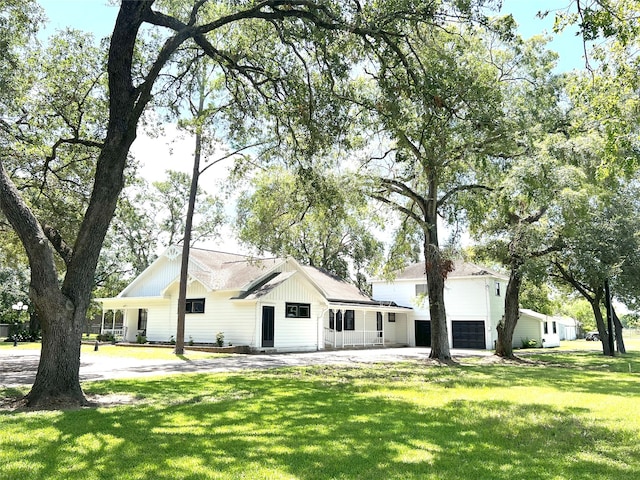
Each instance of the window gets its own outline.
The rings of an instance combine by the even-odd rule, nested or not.
[[[499,282],[495,282],[495,288],[496,296],[500,296],[501,295],[500,288],[500,284]]]
[[[416,284],[415,287],[415,295],[418,296],[426,296],[428,293],[427,284]]]
[[[286,303],[285,311],[287,318],[310,318],[310,304],[294,303]]]
[[[378,338],[381,338],[383,333],[382,331],[383,329],[383,315],[381,312],[377,312],[376,315],[376,327],[378,334]]]
[[[548,334],[548,322],[544,322],[544,334]]]
[[[342,313],[341,311],[337,311],[335,321],[336,319],[336,330],[338,331],[342,331],[343,324],[342,319]]]
[[[332,331],[335,327],[335,314],[333,310],[331,308],[329,311],[329,327]]]
[[[554,320],[552,323],[552,331],[555,335],[557,332],[557,324]]]
[[[355,314],[354,310],[347,310],[345,311],[344,320],[344,330],[355,330]]]
[[[186,313],[201,314],[205,312],[205,301],[204,297],[199,299],[186,299]]]
[[[139,309],[138,314],[138,320],[137,329],[140,330],[146,330],[147,328],[147,319],[148,313],[147,309]]]
[[[391,323],[395,323],[396,319],[396,314],[394,313],[388,313],[388,322]]]

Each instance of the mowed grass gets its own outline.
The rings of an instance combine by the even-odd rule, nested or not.
[[[560,352],[545,354],[526,364],[493,363],[478,359],[457,365],[414,363],[291,368],[232,374],[191,374],[141,380],[91,382],[83,385],[87,394],[135,397],[135,404],[58,412],[0,412],[0,478],[5,479],[448,479],[640,479],[640,354],[634,353],[611,359],[588,351],[575,356]]]
[[[121,358],[134,358],[144,360],[182,360],[184,361],[202,359],[213,359],[228,356],[228,354],[205,352],[190,350],[188,345],[185,350],[185,354],[176,356],[173,352],[173,347],[129,346],[106,344],[100,344],[97,352],[92,344],[83,344],[81,347],[81,358],[94,357],[98,356],[102,357]],[[13,350],[13,349],[26,350],[40,350],[41,346],[40,342],[31,342],[19,343],[15,348],[11,342],[0,342],[0,349]]]

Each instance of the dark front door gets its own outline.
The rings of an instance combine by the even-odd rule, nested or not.
[[[416,346],[422,346],[431,347],[431,334],[430,321],[426,320],[415,320],[415,334]]]
[[[274,347],[274,340],[275,308],[272,306],[263,306],[262,311],[262,347]]]
[[[453,348],[461,348],[484,349],[486,348],[485,334],[485,326],[483,321],[452,321],[452,332]]]

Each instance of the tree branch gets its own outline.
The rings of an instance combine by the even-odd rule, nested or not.
[[[45,223],[40,223],[44,233],[47,237],[55,249],[64,261],[65,265],[69,264],[73,256],[73,249],[65,242],[60,233],[60,232],[53,227]]]
[[[460,192],[470,190],[479,190],[494,191],[494,188],[479,184],[470,184],[468,185],[462,185],[454,188],[450,190],[439,199],[436,204],[437,208],[438,208],[445,204],[448,200],[450,198]]]

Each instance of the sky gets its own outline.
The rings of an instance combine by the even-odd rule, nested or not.
[[[62,29],[68,26],[86,31],[92,31],[98,39],[109,35],[113,27],[118,10],[117,2],[106,0],[39,0],[49,19],[47,27],[43,32],[44,38],[57,29]],[[554,20],[554,12],[566,8],[573,0],[503,0],[503,7],[501,13],[511,13],[519,25],[519,30],[524,39],[545,32],[551,34]],[[576,28],[567,31],[555,36],[549,48],[560,53],[561,69],[566,70],[584,67],[584,61],[581,41],[576,35]],[[537,11],[551,11],[545,19],[536,18]]]
[[[109,0],[39,0],[49,21],[40,32],[40,39],[44,40],[56,31],[69,27],[91,32],[99,39],[110,35],[118,12],[119,1]],[[191,161],[194,143],[193,139],[181,137],[174,126],[168,126],[165,135],[160,138],[151,138],[140,132],[130,151],[142,164],[141,175],[150,182],[166,179],[165,170],[170,169],[191,173],[192,165]],[[519,32],[525,39],[535,35],[552,33],[554,10],[565,8],[572,0],[503,0],[503,8],[501,13],[511,13],[519,25]],[[560,54],[558,71],[565,71],[584,68],[583,48],[580,38],[575,36],[575,28],[554,36],[549,48]],[[224,162],[208,170],[201,178],[200,185],[210,193],[215,194],[226,175],[231,162]],[[222,235],[223,239],[212,243],[209,247],[235,252],[238,248],[230,231],[225,231]],[[536,15],[539,10],[548,10],[552,12],[545,18],[540,20]]]

